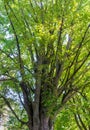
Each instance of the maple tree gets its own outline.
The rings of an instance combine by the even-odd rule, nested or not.
[[[89,1],[87,0],[82,1],[72,0],[73,1],[65,0],[50,0],[46,1],[42,0],[41,1],[37,0],[31,1],[33,0],[16,0],[12,1],[4,0],[0,2],[2,3],[1,13],[1,24],[0,28],[1,31],[0,38],[1,36],[0,47],[0,98],[2,98],[10,109],[18,121],[22,124],[28,126],[28,130],[53,130],[53,123],[56,116],[63,108],[71,98],[75,96],[78,92],[83,90],[90,83],[89,79],[90,59],[90,48],[89,41],[90,43],[89,24],[89,15],[90,17],[89,8]],[[23,119],[13,108],[13,105],[15,105],[17,104],[22,112],[27,118]]]

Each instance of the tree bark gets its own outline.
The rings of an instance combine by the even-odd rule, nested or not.
[[[41,122],[40,125],[41,123],[40,130],[49,130],[49,117],[44,117],[42,114],[41,118]]]
[[[53,129],[53,121],[49,117],[46,117],[47,116],[41,115],[41,117],[40,117],[40,122],[38,124],[36,119],[36,122],[33,122],[33,125],[31,129],[31,125],[30,126],[28,125],[29,130],[35,130],[36,129],[36,130],[55,130]],[[35,121],[35,120],[32,120]],[[36,125],[37,124],[37,125]]]
[[[39,127],[38,125],[37,128],[39,130],[53,130],[53,123],[51,119],[50,118],[43,115],[41,115]],[[33,130],[35,130],[35,126],[33,126]],[[34,124],[34,123],[33,122],[33,124]]]

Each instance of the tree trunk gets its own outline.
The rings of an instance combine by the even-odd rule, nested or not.
[[[40,128],[40,130],[53,130],[53,124],[50,118],[49,117],[45,117],[43,114],[41,117]]]
[[[39,130],[53,130],[53,123],[51,119],[50,118],[43,115],[42,115],[40,119],[40,123],[37,123],[37,121],[35,122],[33,122],[33,126],[32,127],[28,125],[29,130],[36,130],[34,129]],[[34,119],[34,121],[35,121],[35,120]],[[36,125],[37,124],[39,125]]]

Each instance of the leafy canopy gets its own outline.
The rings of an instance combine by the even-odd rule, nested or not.
[[[1,12],[0,22],[1,20],[0,27],[0,94],[13,113],[20,122],[25,122],[19,114],[19,118],[13,110],[9,102],[13,103],[18,104],[21,110],[23,109],[26,113],[26,115],[29,114],[27,109],[32,107],[31,106],[35,101],[35,103],[39,101],[40,107],[45,113],[45,114],[49,115],[53,118],[61,110],[65,103],[73,97],[78,91],[82,91],[90,83],[89,79],[90,59],[90,28],[89,22],[90,20],[90,12],[89,7],[90,5],[88,0],[71,0],[73,1],[65,0],[41,0],[43,1],[35,0],[13,0],[15,1],[7,0],[0,1],[2,5],[0,10]],[[24,120],[27,121],[27,119]]]

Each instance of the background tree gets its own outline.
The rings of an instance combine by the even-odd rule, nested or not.
[[[53,130],[53,122],[56,116],[63,108],[70,99],[80,90],[84,89],[90,82],[88,77],[89,75],[90,63],[90,48],[89,41],[90,43],[89,26],[89,0],[78,0],[80,1],[74,0],[71,1],[67,0],[50,0],[46,1],[42,0],[41,1],[37,0],[31,1],[33,0],[16,0],[12,1],[4,0],[0,2],[2,3],[1,13],[1,24],[0,28],[1,32],[0,39],[1,37],[0,46],[0,90],[0,96],[5,102],[8,106],[18,121],[22,124],[27,125],[29,130]],[[26,113],[27,119],[24,120],[13,108],[13,104],[18,104],[19,108],[24,111],[22,114]]]

